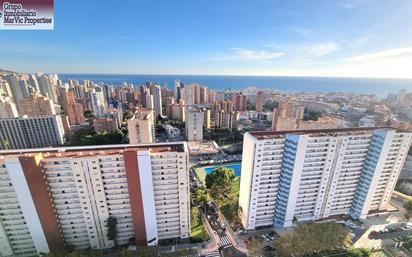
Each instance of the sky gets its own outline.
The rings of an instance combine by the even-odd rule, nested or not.
[[[281,0],[172,0],[127,0],[123,1],[71,0],[55,0],[55,26],[53,31],[0,31],[0,68],[23,72],[128,74],[248,75],[303,76],[372,77],[412,78],[412,1],[408,0]]]

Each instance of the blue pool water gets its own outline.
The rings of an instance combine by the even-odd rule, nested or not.
[[[240,163],[236,163],[234,164],[225,164],[213,166],[205,167],[204,170],[207,174],[209,174],[215,169],[221,166],[226,167],[224,168],[229,168],[234,169],[235,175],[237,177],[239,177],[241,173],[241,167]]]

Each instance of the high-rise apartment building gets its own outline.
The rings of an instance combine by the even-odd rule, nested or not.
[[[57,79],[55,76],[50,74],[48,75],[43,74],[39,74],[37,77],[38,82],[40,90],[40,93],[45,96],[46,96],[54,102],[57,103],[57,92],[56,94],[57,88]]]
[[[172,104],[169,106],[170,110],[170,119],[175,120],[185,121],[185,104],[183,99],[181,99],[177,102],[179,103]]]
[[[200,104],[207,103],[209,100],[208,88],[194,83],[190,83],[192,84],[186,84],[182,90],[181,88],[181,92],[182,96],[181,97],[185,102],[188,105]]]
[[[210,129],[211,125],[211,113],[210,109],[204,108],[203,107],[204,119],[204,125],[203,125],[205,129]]]
[[[10,150],[0,152],[0,234],[0,256],[32,256],[60,249],[65,245],[71,245],[77,248],[87,248],[100,249],[114,247],[114,242],[107,237],[107,218],[112,217],[117,219],[117,238],[119,246],[135,242],[138,246],[156,245],[159,240],[174,238],[188,238],[190,234],[190,217],[188,152],[186,143],[168,143],[151,145],[120,145],[81,147],[30,149],[14,151]]]
[[[188,106],[190,107],[186,107],[186,119],[185,123],[186,133],[186,137],[188,141],[201,141],[203,140],[203,136],[204,114],[202,109],[201,109],[196,106]]]
[[[91,103],[91,110],[95,116],[99,116],[98,115],[103,113],[105,109],[106,108],[104,95],[102,91],[97,91],[94,89],[90,89],[89,91]]]
[[[61,118],[58,114],[53,116],[48,116],[28,117],[26,116],[18,118],[6,119],[0,119],[0,149],[20,149],[44,147],[57,146],[64,144],[65,140],[65,134]]]
[[[0,97],[0,119],[3,119],[14,118],[18,117],[18,112],[16,106],[10,97]]]
[[[184,83],[178,80],[175,80],[175,85],[174,96],[177,103],[181,98],[182,100],[182,93],[181,91],[184,87]]]
[[[256,103],[255,110],[258,112],[262,112],[263,110],[263,108],[265,100],[265,93],[263,91],[259,91],[256,95]]]
[[[243,152],[239,203],[242,213],[242,223],[246,229],[253,229],[259,227],[272,225],[279,228],[291,226],[294,221],[301,221],[323,219],[336,215],[349,215],[356,219],[365,219],[368,214],[386,210],[412,140],[412,133],[388,128],[355,128],[353,129],[342,129],[278,132],[251,132],[245,134],[243,148],[249,150]]]
[[[36,93],[32,94],[23,100],[22,101],[21,106],[22,104],[22,113],[19,115],[26,115],[30,117],[55,115],[56,113],[53,101],[48,98],[38,94],[39,93]]]
[[[272,130],[277,131],[283,131],[292,130],[296,129],[297,125],[297,119],[293,116],[294,110],[294,103],[290,102],[280,102],[278,106],[278,107],[273,110],[272,126]]]
[[[78,125],[85,122],[84,111],[83,105],[82,104],[77,102],[76,100],[75,93],[74,91],[69,91],[61,90],[60,95],[60,103],[62,107],[68,116],[69,122],[72,125]]]
[[[161,116],[163,115],[162,110],[162,92],[161,88],[159,84],[155,84],[151,86],[151,92],[153,96],[153,105],[156,117],[159,115]]]
[[[239,121],[239,113],[234,111],[228,112],[221,110],[223,111],[216,112],[215,115],[215,127],[220,128],[236,129],[238,125]]]
[[[240,92],[241,93],[237,93],[234,98],[234,110],[237,111],[246,111],[247,99],[246,95]]]
[[[115,119],[111,118],[98,118],[93,120],[93,125],[95,132],[100,133],[104,132],[108,132],[111,133],[116,131],[118,127],[117,126],[117,122]]]
[[[155,120],[154,113],[152,109],[139,109],[132,118],[127,121],[128,131],[129,143],[132,144],[147,143],[151,143],[155,142]]]
[[[11,96],[13,99],[13,101],[16,105],[18,112],[20,113],[22,112],[21,101],[24,100],[24,94],[19,82],[20,78],[16,75],[8,75],[10,76],[6,76],[6,80],[8,83],[11,95],[8,96]]]

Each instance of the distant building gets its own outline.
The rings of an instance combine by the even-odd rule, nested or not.
[[[81,124],[85,122],[84,111],[83,105],[82,104],[77,102],[75,97],[75,93],[70,91],[61,90],[59,100],[60,98],[60,103],[63,109],[68,117],[70,125],[77,125]]]
[[[246,94],[245,96],[242,92],[238,92],[240,93],[237,93],[234,99],[234,110],[237,111],[242,111],[240,112],[246,111],[247,99]]]
[[[155,119],[153,110],[149,109],[139,109],[132,118],[127,121],[128,132],[129,142],[130,144],[151,143],[155,142],[155,125],[154,127]]]
[[[265,93],[263,91],[259,91],[256,95],[256,103],[255,110],[258,112],[262,112],[263,110],[263,108],[265,100]]]
[[[240,115],[239,114],[238,112],[234,111],[227,112],[222,110],[220,111],[215,113],[215,127],[220,128],[227,128],[231,130],[233,129],[237,129]]]
[[[22,100],[22,110],[23,114],[20,115],[23,116],[21,115],[26,115],[30,117],[55,115],[56,114],[54,106],[53,101],[43,96],[36,93],[33,93],[35,94],[31,94],[27,99]]]
[[[297,119],[293,116],[294,108],[294,104],[291,102],[280,102],[277,109],[276,107],[273,112],[272,125],[272,130],[275,131],[280,131],[295,130],[297,126]]]
[[[175,138],[180,136],[180,130],[177,128],[170,125],[166,125],[165,128],[167,134],[169,138]]]
[[[175,81],[175,87],[174,96],[177,103],[181,98],[182,100],[182,90],[184,87],[184,83],[180,82],[182,81],[176,80]]]
[[[154,110],[154,100],[153,95],[152,95],[148,92],[146,92],[145,95],[145,103],[144,107],[150,109]]]
[[[153,84],[152,87],[151,91],[153,96],[153,102],[154,110],[156,114],[156,117],[160,115],[161,116],[163,115],[162,108],[162,96],[161,92],[162,92],[161,88],[159,84]]]
[[[184,100],[180,99],[178,103],[171,104],[169,107],[171,113],[169,118],[173,120],[176,120],[185,121],[185,105]]]
[[[365,116],[360,119],[358,123],[358,127],[375,127],[376,125],[376,117],[371,115],[367,116]]]
[[[121,128],[121,127],[123,120],[123,114],[122,110],[114,109],[110,109],[112,110],[107,110],[103,113],[97,116],[97,118],[109,118],[114,120],[117,128]]]
[[[216,157],[220,150],[219,146],[213,141],[204,141],[200,142],[196,141],[191,141],[187,143],[188,147],[189,155],[191,163],[192,162],[203,161],[210,160],[216,158]]]
[[[117,126],[117,122],[115,119],[109,118],[98,118],[93,120],[93,126],[95,130],[96,133],[103,132],[107,132],[111,133],[116,131],[118,127]]]
[[[202,141],[203,139],[203,133],[204,115],[203,110],[195,106],[189,106],[191,107],[186,107],[186,119],[185,123],[186,129],[186,135],[187,141]]]
[[[208,93],[208,88],[194,83],[190,83],[192,84],[186,84],[182,90],[181,88],[181,94],[182,94],[181,98],[184,100],[185,104],[190,106],[190,105],[207,103],[209,101],[208,98],[209,94]]]
[[[13,102],[10,97],[0,97],[0,119],[2,119],[15,118],[19,116],[18,113],[16,106]]]
[[[294,114],[293,116],[298,120],[303,120],[304,116],[305,107],[301,106],[295,106],[294,109]]]
[[[65,140],[65,136],[64,129],[61,118],[58,114],[53,116],[24,117],[8,119],[0,119],[0,149],[20,149],[58,146],[64,144]]]
[[[169,119],[171,118],[172,110],[172,105],[175,104],[175,101],[173,97],[168,97],[166,100],[166,106],[165,111],[166,109],[166,114],[169,118]]]
[[[211,125],[211,113],[210,109],[204,108],[203,107],[204,119],[204,125],[203,125],[205,129],[210,129]]]
[[[345,121],[341,118],[328,115],[324,115],[320,117],[315,121],[311,120],[305,121],[299,121],[298,128],[300,130],[308,130],[325,129],[329,129],[344,128],[345,126]]]
[[[16,75],[9,75],[5,77],[8,83],[11,95],[10,95],[13,99],[13,101],[16,105],[19,114],[23,112],[23,108],[21,104],[21,101],[23,101],[25,97],[26,94],[27,96],[27,88],[22,88],[19,82],[20,78]]]
[[[91,109],[94,115],[94,116],[98,116],[98,115],[103,113],[106,107],[105,104],[106,103],[105,100],[103,92],[99,91],[97,91],[94,89],[90,89],[89,91],[91,102]]]

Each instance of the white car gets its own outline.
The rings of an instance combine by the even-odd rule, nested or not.
[[[220,225],[222,229],[225,229],[226,228],[224,223],[222,221]]]

